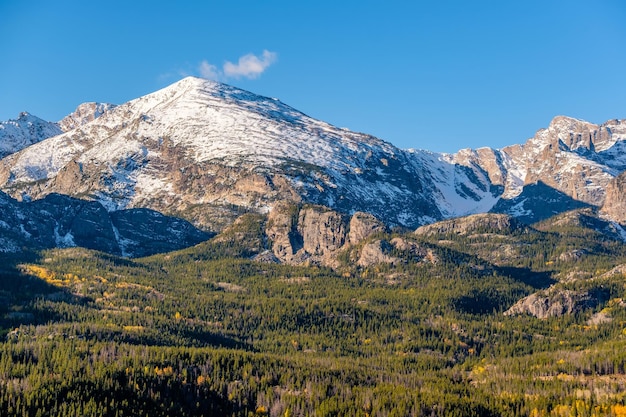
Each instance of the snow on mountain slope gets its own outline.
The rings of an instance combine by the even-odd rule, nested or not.
[[[19,151],[33,144],[48,138],[62,133],[62,129],[55,123],[45,121],[28,113],[24,112],[19,115],[17,119],[4,122],[0,122],[0,160],[6,156]]]
[[[55,175],[69,160],[86,149],[75,144],[77,138],[91,137],[93,145],[79,160],[105,162],[136,151],[145,152],[143,141],[150,145],[168,139],[172,146],[182,146],[192,151],[191,157],[198,162],[216,160],[233,167],[243,163],[272,167],[287,159],[300,161],[338,170],[354,170],[355,153],[367,153],[367,147],[377,146],[388,152],[394,152],[392,146],[374,138],[341,130],[310,118],[275,100],[267,99],[224,85],[193,78],[188,78],[163,90],[132,101],[110,113],[98,122],[99,127],[105,127],[104,131],[83,130],[69,133],[54,141],[38,146],[20,156],[18,165],[28,172],[28,167],[42,165],[36,154],[51,155],[59,143],[66,149],[57,151],[44,173],[18,177],[21,182],[36,181]],[[334,158],[341,147],[345,158]]]
[[[599,207],[604,202],[606,186],[613,178],[626,169],[626,160],[620,152],[624,147],[626,136],[626,121],[613,120],[602,125],[598,125],[575,119],[559,116],[554,119],[548,128],[538,131],[536,135],[524,145],[524,162],[527,172],[525,184],[533,184],[540,181],[551,187],[570,196],[576,200]]]
[[[456,154],[441,154],[424,151],[409,150],[408,152],[414,157],[413,169],[428,172],[430,182],[434,185],[432,196],[444,218],[456,217],[486,212],[496,203],[501,192],[501,188],[494,184],[486,171],[479,166],[471,157],[465,158],[463,154],[474,152],[470,150],[461,151]]]
[[[116,107],[91,103],[84,105],[61,122],[70,131],[37,143],[0,161],[0,188],[18,199],[37,199],[53,192],[99,201],[109,210],[144,207],[184,218],[207,230],[221,230],[243,212],[268,212],[280,200],[324,205],[348,213],[359,211],[372,213],[389,224],[413,227],[445,218],[492,211],[529,216],[528,211],[548,201],[550,208],[546,213],[572,206],[602,205],[608,183],[626,168],[626,122],[615,120],[599,125],[560,116],[522,145],[514,145],[498,150],[487,148],[461,150],[455,154],[440,154],[418,150],[401,150],[386,142],[369,135],[338,128],[307,116],[275,99],[264,97],[220,83],[189,77],[166,88]]]
[[[116,107],[115,104],[90,102],[86,102],[79,105],[74,112],[68,115],[58,122],[59,127],[65,132],[74,129],[92,121],[103,115],[106,112]]]
[[[223,215],[226,223],[243,210],[268,211],[279,198],[323,204],[347,211],[368,211],[388,219],[389,223],[413,226],[442,217],[436,206],[422,191],[427,191],[422,172],[412,169],[408,154],[375,137],[338,128],[311,118],[277,100],[259,96],[227,85],[190,77],[164,89],[111,109],[95,120],[47,141],[42,142],[4,160],[0,165],[0,183],[3,189],[16,197],[38,198],[52,191],[99,200],[111,210],[132,207],[150,207],[167,213],[185,216],[206,227]],[[213,213],[204,220],[197,206],[210,206]]]
[[[34,144],[76,128],[96,119],[106,112],[115,107],[115,105],[103,103],[83,103],[77,107],[75,111],[57,123],[45,121],[37,117],[26,112],[21,112],[17,119],[3,122],[0,122],[0,159],[12,154],[20,151]]]
[[[245,163],[272,167],[282,163],[285,159],[301,161],[336,170],[355,170],[360,162],[359,154],[367,153],[371,147],[393,155],[395,148],[391,145],[367,135],[352,133],[311,118],[276,100],[265,98],[226,85],[189,77],[168,88],[130,102],[122,108],[124,118],[139,119],[139,123],[132,127],[138,137],[154,139],[169,137],[174,146],[181,145],[188,149],[193,149],[193,159],[199,162],[218,160],[222,163],[233,166]],[[340,151],[342,158],[335,158]]]
[[[604,203],[607,187],[613,178],[626,169],[626,157],[623,152],[626,148],[626,121],[614,120],[598,125],[565,116],[556,116],[547,128],[541,129],[523,145],[512,145],[499,150],[484,148],[476,150],[463,150],[444,158],[453,165],[464,167],[474,172],[476,178],[480,178],[483,184],[486,177],[493,188],[501,186],[500,190],[492,188],[478,202],[467,207],[455,202],[455,197],[462,196],[457,190],[440,205],[450,204],[452,209],[442,210],[452,216],[488,211],[502,212],[532,221],[572,208],[591,206],[599,207]],[[456,174],[456,182],[477,184],[476,179],[469,178],[467,183]]]

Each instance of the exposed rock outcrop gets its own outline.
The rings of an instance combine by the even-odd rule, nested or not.
[[[402,237],[395,237],[389,241],[385,240],[375,240],[366,244],[361,248],[357,264],[362,267],[366,267],[377,264],[386,264],[395,265],[406,261],[433,263],[438,263],[439,259],[433,250],[418,243]]]
[[[404,252],[405,258],[434,264],[438,263],[440,260],[435,251],[431,248],[421,245],[416,242],[400,237],[396,237],[390,240],[391,244],[397,251]]]
[[[583,208],[562,213],[554,216],[546,220],[532,226],[540,231],[557,232],[563,229],[579,228],[586,229],[602,234],[607,237],[616,240],[624,240],[625,233],[623,228],[614,221],[610,219],[605,215],[598,215],[599,210],[594,208]]]
[[[269,214],[265,232],[270,242],[271,249],[275,257],[282,262],[291,264],[312,263],[335,267],[339,265],[338,256],[342,251],[360,243],[375,233],[387,231],[384,224],[370,214],[358,212],[351,217],[324,206],[309,205],[302,207],[290,202],[282,201],[275,205]],[[389,242],[379,240],[366,244],[362,250],[360,265],[367,265],[380,262],[391,263],[396,262],[395,258],[390,257],[385,254],[392,246]]]
[[[587,291],[576,291],[554,288],[544,291],[532,294],[522,299],[515,304],[503,314],[507,315],[528,314],[541,319],[552,317],[559,317],[565,315],[573,314],[588,308],[592,308],[602,303],[606,302],[609,298],[608,290],[600,288]]]
[[[606,272],[598,277],[599,279],[603,279],[612,277],[618,275],[625,275],[626,277],[626,264],[621,264],[617,266]]]
[[[387,231],[385,224],[369,213],[357,212],[350,218],[348,240],[350,244],[354,245],[365,239],[373,234]]]
[[[300,261],[304,259],[297,259],[298,252],[302,249],[303,245],[302,237],[298,231],[297,225],[299,213],[299,207],[293,203],[281,201],[277,203],[269,213],[265,232],[270,242],[274,254],[279,261],[289,263]]]
[[[602,207],[601,212],[602,214],[623,225],[626,225],[626,171],[625,171],[611,181],[606,188],[606,198]]]
[[[587,253],[588,251],[585,249],[575,249],[560,254],[558,257],[558,261],[563,262],[572,262],[577,261],[584,257]]]
[[[361,250],[359,259],[356,264],[362,267],[383,263],[388,264],[397,264],[400,260],[396,257],[390,256],[389,253],[393,248],[391,244],[384,240],[375,240],[375,241],[365,244]]]
[[[476,233],[510,233],[522,230],[525,227],[509,215],[488,213],[486,214],[478,214],[439,222],[429,225],[422,226],[415,231],[416,235],[439,235],[451,234],[466,235]]]
[[[298,220],[298,231],[302,237],[304,251],[314,257],[321,259],[327,258],[333,253],[337,251],[345,245],[348,229],[348,224],[344,215],[325,207],[319,206],[312,206],[301,209]]]
[[[348,223],[346,217],[340,213],[323,206],[309,206],[302,208],[294,204],[286,202],[281,202],[274,207],[269,216],[266,233],[272,244],[273,253],[280,261],[288,263],[301,263],[308,262],[318,264],[333,266],[337,265],[336,254],[346,243],[348,231]]]
[[[598,125],[569,117],[557,116],[551,122],[548,128],[539,130],[535,136],[524,145],[524,153],[527,160],[526,185],[540,182],[571,197],[575,200],[594,206],[600,206],[605,198],[605,187],[612,178],[602,161],[607,156],[620,148],[620,142],[625,132],[625,125],[618,120],[610,121],[602,125]],[[617,160],[607,160],[606,164],[621,163]],[[597,186],[589,188],[589,181],[594,182]]]

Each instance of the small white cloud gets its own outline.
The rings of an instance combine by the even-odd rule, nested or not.
[[[216,66],[211,64],[205,60],[200,63],[199,69],[200,75],[204,78],[214,80],[218,80],[221,78],[221,74]]]
[[[237,64],[234,64],[228,61],[224,65],[224,73],[227,77],[238,78],[243,77],[251,79],[255,79],[267,69],[272,64],[276,61],[277,54],[264,49],[262,57],[258,57],[253,54],[248,54],[240,57]]]
[[[237,79],[242,77],[250,79],[256,79],[271,65],[277,60],[277,54],[268,50],[264,50],[261,57],[251,54],[247,54],[239,58],[237,65],[229,61],[225,62],[221,70],[216,66],[205,60],[200,63],[198,70],[202,77],[218,81],[233,78]]]

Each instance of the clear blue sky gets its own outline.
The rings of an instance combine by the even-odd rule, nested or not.
[[[42,1],[0,0],[0,121],[16,117],[22,110],[56,122],[84,101],[121,103],[171,84],[186,75],[213,75],[221,80],[256,93],[277,98],[303,112],[336,125],[375,135],[400,147],[452,152],[468,147],[490,146],[497,148],[525,141],[557,115],[567,115],[598,123],[614,118],[626,118],[626,2],[621,0],[427,1],[259,1]]]

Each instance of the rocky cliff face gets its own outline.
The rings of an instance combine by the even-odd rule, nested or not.
[[[403,237],[396,237],[388,241],[384,239],[371,241],[364,244],[360,250],[355,253],[358,257],[356,264],[362,267],[367,267],[378,264],[385,264],[396,265],[410,261],[434,264],[440,261],[438,255],[430,248]]]
[[[349,243],[353,245],[357,244],[363,240],[376,233],[383,233],[387,231],[387,229],[384,223],[369,213],[357,212],[350,218],[348,238]]]
[[[338,212],[322,206],[308,206],[301,208],[292,204],[282,203],[273,208],[267,220],[266,234],[271,242],[273,253],[280,261],[288,263],[312,263],[326,265],[336,265],[336,257],[339,250],[346,244],[348,236],[348,220],[346,216]]]
[[[626,159],[623,154],[626,137],[626,123],[621,120],[614,120],[598,125],[567,117],[560,116],[553,119],[548,128],[539,130],[536,135],[520,147],[503,148],[504,159],[510,160],[516,174],[508,174],[514,176],[517,189],[509,187],[505,192],[505,198],[500,200],[494,211],[509,213],[515,215],[536,210],[547,203],[553,206],[542,216],[530,216],[528,221],[534,221],[578,207],[589,206],[599,207],[604,203],[606,188],[611,180],[626,168]],[[539,184],[544,188],[540,194],[531,189]]]
[[[426,225],[416,229],[415,234],[420,235],[444,235],[448,234],[467,235],[477,233],[483,233],[487,232],[508,234],[523,231],[526,227],[509,215],[488,213],[484,214],[479,214],[438,222],[430,225]]]
[[[606,189],[606,198],[602,207],[601,212],[603,215],[623,225],[626,225],[626,172],[623,172],[609,183]]]
[[[321,207],[306,207],[301,210],[299,215],[297,228],[303,242],[303,250],[313,257],[318,257],[323,258],[339,250],[345,244],[348,233],[348,224],[344,215],[332,210]]]
[[[463,150],[449,157],[450,161],[471,170],[476,176],[489,178],[490,187],[502,187],[501,191],[496,193],[498,198],[491,200],[491,205],[478,211],[490,211],[510,214],[530,223],[570,209],[589,206],[598,207],[604,203],[606,188],[611,180],[626,168],[626,159],[624,155],[626,135],[626,123],[622,120],[613,120],[600,125],[562,116],[554,117],[548,128],[540,130],[523,145],[515,145],[496,150],[485,148],[474,150]],[[488,198],[481,198],[482,203],[490,202]]]
[[[293,264],[311,263],[334,267],[339,265],[338,257],[343,252],[360,244],[373,235],[386,231],[385,225],[370,214],[358,212],[350,216],[323,206],[300,206],[283,202],[275,206],[268,216],[265,232],[272,251],[278,261]],[[401,247],[401,250],[409,251],[416,250],[400,238],[388,242],[384,239],[366,243],[358,249],[357,264],[361,266],[367,266],[377,263],[395,263],[397,259],[387,254],[395,247]]]
[[[292,262],[303,261],[307,258],[300,255],[303,246],[302,237],[298,232],[297,223],[299,216],[299,206],[286,202],[279,202],[269,214],[265,232],[269,240],[274,254],[278,260],[285,262]]]
[[[389,240],[386,227],[382,222],[370,214],[358,212],[350,217],[323,206],[307,206],[301,207],[293,204],[281,203],[274,207],[268,217],[265,232],[276,261],[292,264],[314,264],[335,267],[341,266],[340,256],[346,254],[350,261],[361,267],[367,267],[378,264],[389,264],[393,265],[409,261],[436,263],[440,261],[433,250],[405,237],[395,237]],[[374,235],[380,235],[381,239],[376,239]],[[272,259],[265,255],[263,259]]]
[[[528,314],[541,319],[573,314],[587,308],[592,308],[608,300],[608,290],[599,289],[587,291],[581,291],[561,290],[556,288],[552,288],[544,292],[535,293],[520,300],[504,313],[506,315]]]
[[[387,240],[377,240],[367,243],[362,247],[357,262],[357,266],[366,267],[377,264],[389,264],[394,265],[400,262],[399,258],[391,255],[393,247]]]
[[[525,153],[534,158],[527,162],[528,167],[525,184],[532,184],[540,182],[571,197],[575,200],[596,206],[601,205],[604,199],[604,189],[613,176],[619,171],[626,169],[623,161],[614,160],[606,161],[603,154],[610,151],[617,143],[618,138],[622,139],[626,130],[621,122],[614,122],[607,125],[597,125],[565,117],[556,117],[547,129],[539,131],[535,137],[526,144]],[[597,186],[589,187],[590,180]],[[617,170],[612,170],[610,165],[614,165]]]

